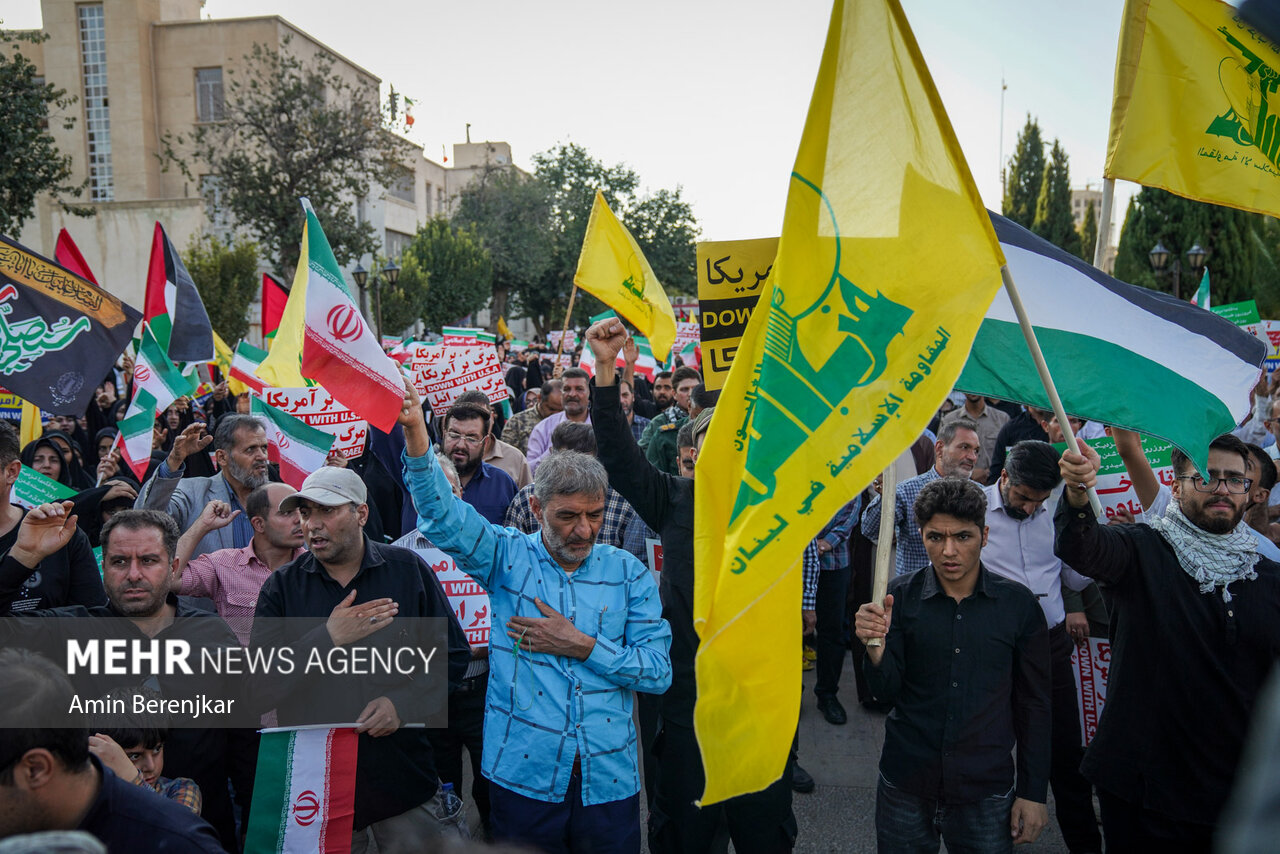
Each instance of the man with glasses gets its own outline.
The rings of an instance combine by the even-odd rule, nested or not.
[[[514,480],[505,472],[483,461],[485,440],[488,435],[491,415],[487,407],[466,403],[457,403],[446,412],[443,421],[442,451],[453,462],[461,482],[463,500],[472,505],[485,519],[494,524],[502,524],[508,507],[518,490]]]
[[[1080,770],[1098,789],[1107,851],[1210,851],[1218,820],[1241,760],[1252,707],[1280,652],[1280,564],[1257,555],[1255,539],[1242,521],[1253,479],[1248,476],[1248,449],[1240,439],[1227,434],[1214,440],[1208,448],[1208,471],[1201,475],[1185,454],[1175,448],[1172,459],[1176,480],[1164,515],[1148,515],[1151,524],[1100,526],[1090,509],[1087,489],[1095,484],[1100,457],[1086,446],[1083,455],[1065,451],[1058,466],[1067,485],[1055,519],[1058,557],[1106,584],[1112,595],[1113,643],[1106,709]]]

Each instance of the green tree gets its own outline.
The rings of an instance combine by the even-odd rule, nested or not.
[[[544,183],[512,167],[491,167],[483,171],[460,192],[453,220],[456,224],[470,226],[489,253],[493,265],[491,314],[495,325],[498,317],[527,315],[520,296],[539,284],[549,268],[552,258],[550,203]]]
[[[335,60],[325,53],[304,62],[292,53],[287,37],[279,48],[255,43],[239,71],[229,71],[223,121],[198,125],[190,139],[166,134],[164,160],[192,179],[197,162],[218,177],[224,207],[238,225],[255,235],[274,268],[291,272],[297,265],[303,221],[298,199],[308,197],[317,213],[338,263],[344,266],[380,248],[380,238],[369,223],[357,220],[351,201],[367,197],[373,185],[390,186],[401,177],[407,148],[384,125],[376,92],[352,84],[334,70]]]
[[[1035,219],[1045,167],[1044,147],[1039,123],[1028,114],[1026,123],[1018,138],[1014,153],[1010,159],[1006,174],[1005,193],[1002,204],[1002,214],[1026,228],[1031,228]]]
[[[436,330],[484,307],[492,293],[493,265],[492,260],[473,229],[459,227],[441,216],[421,225],[399,260],[401,271],[395,287],[384,286],[382,297],[383,329],[386,334],[398,334],[420,319],[431,329]]]
[[[1159,242],[1180,260],[1181,271],[1179,295],[1188,299],[1198,284],[1198,277],[1188,267],[1186,252],[1197,243],[1207,251],[1213,302],[1218,304],[1262,297],[1260,309],[1277,286],[1267,279],[1268,272],[1274,269],[1274,256],[1265,244],[1268,227],[1265,217],[1236,209],[1194,201],[1154,188],[1144,187],[1130,202],[1120,236],[1115,272],[1121,280],[1167,292],[1173,291],[1172,256],[1164,274],[1158,277],[1150,267],[1149,251]]]
[[[1035,233],[1073,255],[1079,255],[1081,247],[1080,235],[1076,230],[1072,213],[1068,156],[1056,138],[1051,149],[1050,159],[1045,165],[1032,228]]]
[[[674,293],[696,295],[696,240],[700,232],[689,203],[681,197],[682,189],[678,186],[674,191],[662,189],[637,201],[626,210],[624,223],[640,247],[658,279],[668,294]]]
[[[248,309],[259,287],[261,279],[258,272],[258,246],[251,241],[241,240],[228,245],[216,237],[207,235],[202,237],[193,237],[183,254],[183,259],[201,296],[213,328],[232,347],[247,334],[249,325]]]
[[[1080,254],[1081,258],[1092,265],[1097,243],[1097,221],[1095,213],[1095,205],[1088,201],[1085,206],[1085,211],[1079,234],[1081,243]]]
[[[51,84],[43,82],[34,64],[20,52],[22,43],[37,45],[47,40],[49,35],[37,32],[7,31],[0,29],[0,97],[4,118],[0,122],[0,150],[3,164],[0,168],[0,233],[16,236],[25,222],[33,216],[36,196],[47,191],[66,212],[79,216],[91,216],[92,209],[66,202],[66,197],[79,197],[89,182],[73,183],[72,157],[59,152],[49,129],[50,120],[60,122],[64,131],[74,128],[74,116],[65,110],[78,100]]]

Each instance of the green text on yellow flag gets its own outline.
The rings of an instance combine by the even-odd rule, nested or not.
[[[999,285],[1002,254],[958,144],[897,0],[837,1],[790,186],[777,258],[743,337],[697,464],[694,623],[702,641],[696,659],[698,690],[695,724],[706,772],[705,804],[762,789],[782,774],[799,710],[801,551],[835,513],[920,434],[961,370],[983,314]]]

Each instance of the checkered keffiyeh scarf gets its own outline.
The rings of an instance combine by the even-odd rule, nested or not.
[[[1254,580],[1258,577],[1254,565],[1257,559],[1256,540],[1242,520],[1233,531],[1225,534],[1209,533],[1191,523],[1182,512],[1177,501],[1170,501],[1164,515],[1151,520],[1150,525],[1163,536],[1173,549],[1183,570],[1198,582],[1202,593],[1211,593],[1215,587],[1221,587],[1223,601],[1229,603],[1232,599],[1227,585],[1238,580]]]

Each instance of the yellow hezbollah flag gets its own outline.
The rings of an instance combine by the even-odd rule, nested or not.
[[[1105,175],[1164,189],[1189,198],[1271,215],[1280,215],[1280,93],[1277,89],[1278,48],[1237,17],[1234,8],[1217,0],[1128,0],[1121,29]]]
[[[658,361],[665,361],[675,340],[676,322],[669,300],[635,240],[610,210],[601,193],[597,191],[588,223],[574,280],[576,286],[595,296],[632,323],[649,341],[653,354]]]
[[[242,382],[231,377],[230,373],[233,354],[231,349],[215,330],[213,336],[215,355],[213,364],[217,365],[224,381],[228,382],[228,388],[232,395],[238,395],[248,390]]]
[[[791,181],[777,257],[747,326],[697,463],[694,620],[701,642],[696,659],[698,695],[694,721],[707,779],[704,804],[763,789],[781,776],[797,721],[800,697],[801,557],[804,548],[835,513],[917,438],[952,387],[1001,279],[1002,253],[930,76],[897,0],[837,0]]]
[[[497,323],[497,330],[500,335],[509,341],[513,339],[513,336],[510,329],[507,325],[504,317],[500,316]]]
[[[303,228],[299,259],[292,286],[277,330],[269,345],[268,355],[256,368],[257,375],[268,385],[280,388],[298,388],[313,385],[301,376],[302,349],[306,316],[306,295],[308,278],[309,240],[308,229]]]

